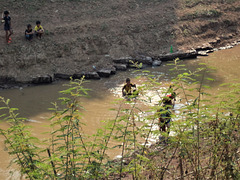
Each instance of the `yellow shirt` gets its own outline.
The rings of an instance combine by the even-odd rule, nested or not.
[[[40,24],[39,28],[38,26],[35,26],[34,30],[36,31],[43,30],[43,28]]]

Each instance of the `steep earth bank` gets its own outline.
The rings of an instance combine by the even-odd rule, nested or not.
[[[20,1],[14,0],[2,0],[0,3],[0,11],[9,10],[11,15],[14,32],[12,43],[8,45],[4,42],[5,34],[3,30],[0,36],[0,84],[2,85],[11,83],[16,84],[16,82],[23,83],[41,82],[54,80],[54,75],[58,74],[71,75],[75,74],[80,75],[86,72],[93,72],[113,65],[113,60],[128,56],[135,57],[142,56],[159,57],[159,55],[169,52],[172,45],[174,51],[184,51],[201,46],[207,42],[206,46],[219,47],[228,43],[239,39],[240,35],[240,0],[174,0],[170,1],[166,0],[96,0],[92,1],[84,0],[24,0]],[[35,39],[31,42],[25,41],[23,33],[27,24],[35,25],[35,20],[40,20],[45,30],[45,34],[42,40]],[[42,80],[36,79],[36,77],[42,77]]]

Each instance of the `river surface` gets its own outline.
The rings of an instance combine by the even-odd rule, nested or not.
[[[20,116],[27,118],[26,124],[32,126],[32,134],[41,139],[47,138],[46,134],[42,134],[42,133],[50,130],[46,125],[50,125],[49,117],[51,117],[51,112],[47,109],[52,107],[51,102],[55,102],[60,95],[59,91],[66,88],[61,85],[67,83],[65,80],[48,85],[44,85],[17,89],[4,90],[0,91],[0,96],[11,99],[10,106],[19,108]],[[82,104],[85,108],[83,121],[88,125],[83,130],[89,134],[96,133],[96,129],[102,125],[102,120],[107,120],[115,116],[117,112],[110,111],[108,110],[114,106],[112,103],[115,99],[121,97],[121,89],[127,77],[129,77],[133,83],[140,84],[144,81],[144,78],[137,79],[136,77],[145,73],[136,72],[132,69],[124,72],[117,72],[117,74],[106,79],[92,81],[86,84],[86,87],[93,90],[89,92],[90,98],[82,98]],[[240,46],[237,46],[231,49],[218,51],[211,54],[207,57],[201,57],[197,59],[187,60],[182,62],[189,70],[193,71],[197,68],[199,63],[205,63],[216,68],[215,72],[207,75],[211,78],[215,79],[215,81],[211,83],[212,89],[209,91],[215,95],[220,89],[219,85],[223,83],[234,82],[240,82]],[[3,143],[4,139],[0,136],[0,179],[11,179],[9,172],[13,171],[12,179],[19,179],[19,172],[13,169],[15,167],[8,167],[11,158],[9,156]],[[161,77],[160,79],[163,83],[163,88],[168,87],[172,76],[169,70],[168,61],[159,67],[149,67],[144,70],[150,70],[153,75]],[[0,126],[4,129],[8,127],[7,122],[2,122]],[[111,157],[117,156],[119,152],[110,152]]]

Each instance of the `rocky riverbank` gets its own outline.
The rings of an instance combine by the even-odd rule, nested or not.
[[[88,79],[98,79],[112,75],[119,71],[125,70],[132,67],[132,61],[155,66],[161,65],[161,62],[175,59],[177,56],[181,59],[190,58],[195,58],[198,56],[206,56],[210,53],[219,49],[231,48],[233,46],[239,44],[240,20],[239,14],[240,8],[240,1],[234,1],[194,1],[176,0],[170,1],[155,1],[151,0],[147,1],[142,0],[136,1],[132,0],[126,1],[122,0],[118,1],[65,1],[61,0],[47,1],[38,1],[34,0],[30,2],[26,0],[10,2],[4,0],[0,2],[0,9],[8,9],[11,15],[14,32],[12,44],[0,43],[0,88],[6,88],[25,85],[31,85],[47,83],[51,83],[59,79],[80,78],[84,75]],[[30,23],[34,26],[35,20],[41,20],[45,30],[45,34],[42,40],[35,39],[31,42],[25,41],[23,35],[26,24]],[[4,31],[0,37],[0,41],[4,43]],[[172,49],[173,53],[167,53]]]
[[[52,76],[48,74],[47,75],[30,77],[32,81],[24,81],[26,82],[17,81],[12,77],[5,76],[0,76],[0,89],[17,88],[20,86],[28,86],[42,84],[48,84],[60,79],[65,79],[70,80],[70,78],[77,79],[81,79],[84,75],[85,79],[97,80],[103,78],[107,78],[111,76],[111,75],[115,75],[117,71],[125,71],[129,68],[137,68],[133,63],[142,64],[148,66],[160,66],[163,61],[172,61],[177,58],[181,59],[181,60],[198,58],[196,57],[201,56],[208,56],[208,54],[215,51],[229,49],[235,46],[240,44],[240,40],[239,40],[232,43],[222,47],[214,48],[213,43],[211,42],[202,45],[197,47],[196,49],[192,48],[192,49],[185,52],[174,52],[152,57],[148,56],[128,57],[123,57],[116,59],[112,59],[112,63],[105,67],[100,69],[93,66],[93,70],[84,72],[71,74],[57,73],[53,74]]]

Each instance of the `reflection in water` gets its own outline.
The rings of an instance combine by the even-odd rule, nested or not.
[[[46,125],[50,125],[48,119],[52,114],[48,110],[51,106],[50,102],[55,102],[60,95],[57,93],[65,88],[61,85],[67,82],[59,82],[53,84],[19,89],[15,89],[0,91],[0,96],[11,99],[10,106],[19,108],[20,115],[29,119],[25,122],[32,127],[33,134],[41,139],[48,137],[42,132],[50,131]],[[138,76],[143,74],[138,72],[134,72],[134,70],[129,70],[125,72],[116,72],[118,74],[107,79],[103,79],[96,81],[92,81],[86,84],[87,88],[93,89],[89,93],[91,98],[82,98],[82,104],[85,109],[83,121],[88,125],[83,130],[91,135],[102,125],[101,121],[110,119],[116,115],[114,112],[108,110],[114,106],[112,103],[115,99],[121,97],[121,90],[126,78],[131,78],[132,82],[138,86],[144,82],[146,78],[135,78]],[[207,75],[207,76],[216,80],[210,84],[213,88],[209,92],[216,94],[219,89],[219,85],[222,83],[227,83],[235,79],[239,82],[240,73],[239,69],[240,65],[240,46],[239,46],[232,49],[219,51],[209,55],[211,56],[192,60],[183,61],[189,70],[193,71],[198,67],[198,63],[203,62],[209,65],[217,68],[215,72]],[[165,91],[169,84],[169,80],[173,78],[166,63],[159,67],[147,68],[154,75],[163,83],[161,88],[151,92],[152,91],[147,92],[147,96],[152,97],[151,103],[142,103],[141,108],[157,104],[162,95],[162,91]],[[8,176],[7,171],[10,159],[3,144],[3,139],[1,136],[0,141],[0,179],[7,179]],[[175,114],[177,115],[183,104],[179,104],[179,99],[175,106]],[[1,123],[1,128],[7,128],[8,126],[5,122]],[[118,152],[111,152],[111,157],[117,156]],[[156,137],[152,137],[150,142],[156,142]],[[143,117],[147,115],[140,112],[139,116]],[[159,129],[156,125],[153,129]],[[16,177],[20,175],[19,174],[15,174]]]

